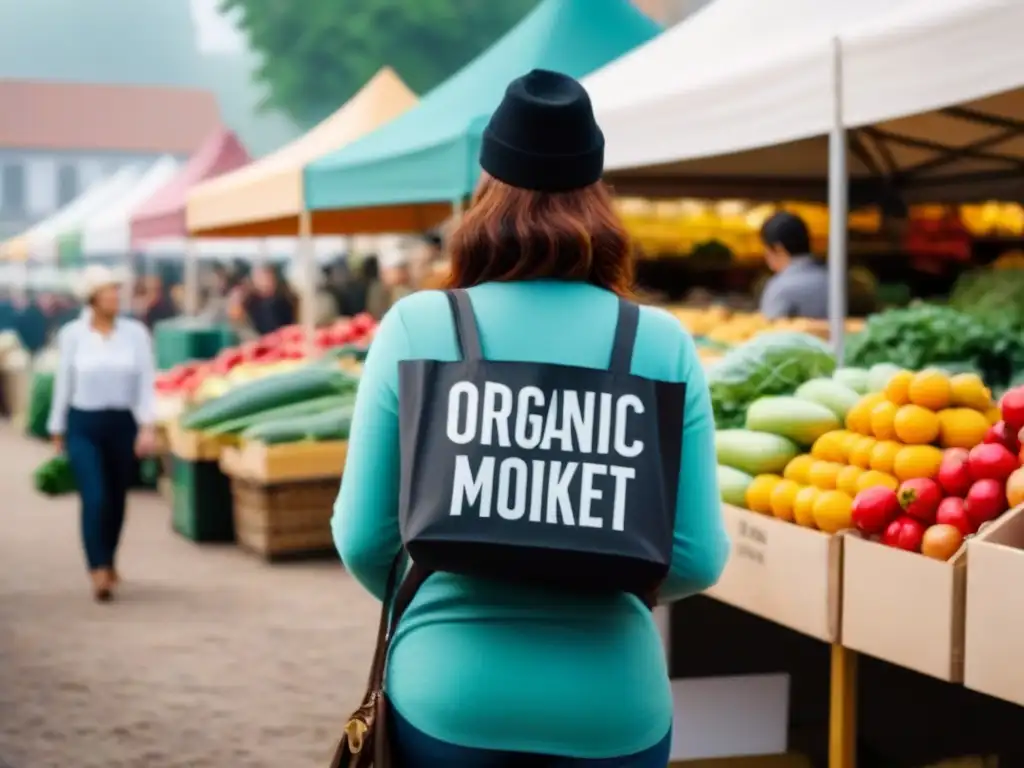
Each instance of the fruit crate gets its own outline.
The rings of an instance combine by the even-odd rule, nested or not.
[[[217,461],[197,461],[177,456],[171,456],[172,508],[172,526],[175,531],[189,540],[202,543],[234,542],[235,536],[230,482],[220,469]]]
[[[836,642],[839,636],[840,585],[843,538],[729,505],[722,504],[723,520],[734,546],[720,579],[706,594],[715,599],[809,636],[827,642]]]
[[[266,485],[244,478],[236,477],[231,480],[234,514],[234,525],[238,543],[243,549],[271,561],[332,555],[334,551],[331,523],[334,502],[338,489],[338,479],[322,479]]]

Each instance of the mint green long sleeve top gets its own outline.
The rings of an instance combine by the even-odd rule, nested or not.
[[[657,744],[671,728],[672,702],[662,641],[650,611],[635,596],[627,594],[581,597],[521,585],[489,583],[449,573],[435,573],[426,580],[397,628],[388,662],[386,688],[393,707],[416,728],[437,739],[467,747],[583,758],[607,758],[635,754]],[[457,360],[457,348],[449,303],[442,292],[426,291],[402,299],[384,317],[366,361],[351,430],[348,456],[333,516],[334,539],[345,568],[376,597],[383,600],[388,571],[401,546],[398,518],[399,473],[398,362],[407,359]],[[692,339],[669,313],[646,307],[641,310],[631,372],[651,379],[687,383],[682,453],[671,571],[658,596],[662,603],[697,594],[715,583],[728,556],[729,542],[723,528],[717,484],[713,416],[704,373]],[[486,284],[469,289],[486,359],[606,368],[618,312],[617,296],[588,284],[554,281]]]

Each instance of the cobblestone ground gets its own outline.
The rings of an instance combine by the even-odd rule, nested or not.
[[[365,680],[377,616],[376,604],[334,563],[265,566],[230,547],[197,547],[170,532],[168,505],[153,493],[132,498],[119,563],[124,583],[114,604],[98,605],[91,602],[78,538],[77,499],[47,500],[32,493],[30,474],[48,450],[0,425],[0,768],[323,768],[341,722],[358,698]]]

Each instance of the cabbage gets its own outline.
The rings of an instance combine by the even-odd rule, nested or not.
[[[717,428],[742,427],[748,406],[762,396],[791,394],[802,384],[814,378],[831,376],[836,367],[835,358],[826,343],[812,335],[796,332],[776,332],[761,334],[730,351],[708,371],[708,380]]]

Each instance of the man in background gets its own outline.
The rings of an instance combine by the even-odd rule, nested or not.
[[[255,268],[252,273],[252,289],[245,301],[245,312],[252,327],[258,335],[264,335],[296,322],[296,310],[293,298],[284,286],[275,270],[271,266],[262,265]]]
[[[776,274],[766,282],[760,301],[760,313],[769,319],[800,317],[822,319],[828,318],[828,268],[811,253],[809,231],[804,221],[794,214],[783,211],[772,215],[762,227],[761,234],[767,265]]]

